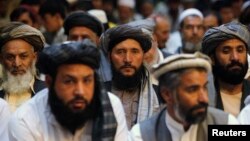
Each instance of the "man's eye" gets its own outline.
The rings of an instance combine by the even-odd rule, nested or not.
[[[64,80],[64,82],[63,80],[64,84],[72,84],[73,82],[73,80]]]

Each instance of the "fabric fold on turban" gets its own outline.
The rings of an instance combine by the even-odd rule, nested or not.
[[[74,41],[62,43],[62,44],[53,45],[44,49],[43,51],[39,53],[38,61],[37,63],[37,67],[40,72],[45,74],[49,74],[53,75],[56,71],[59,66],[63,64],[67,64],[78,63],[87,65],[94,69],[98,69],[100,64],[100,56],[99,51],[95,44],[88,39],[84,39],[83,41],[79,42]]]
[[[101,48],[104,52],[106,54],[113,49],[115,45],[127,39],[132,39],[136,40],[140,44],[143,51],[146,52],[151,48],[152,43],[152,39],[150,35],[143,32],[143,31],[141,28],[135,27],[125,24],[124,25],[120,25],[109,29],[105,32],[102,35],[100,39],[101,44],[100,45]]]
[[[94,32],[99,36],[103,33],[104,29],[103,25],[102,25],[101,21],[100,21],[95,17],[88,13],[83,11],[75,11],[71,13],[65,18],[64,25],[63,25],[65,30],[65,34],[68,35],[71,28],[78,26],[82,26],[86,27],[90,29]]]
[[[208,55],[210,55],[218,45],[227,40],[236,38],[240,40],[246,44],[248,50],[249,46],[249,41],[250,35],[248,30],[246,26],[238,22],[234,22],[236,21],[225,24],[224,24],[218,27],[214,27],[209,29],[205,34],[203,38],[202,45],[202,52]]]
[[[21,39],[27,42],[31,45],[32,45],[35,51],[40,51],[44,48],[45,44],[45,39],[41,32],[38,30],[26,24],[25,24],[18,22],[10,22],[10,23],[6,25],[1,27],[0,30],[0,47],[2,48],[6,42],[7,42],[11,40],[17,39]]]

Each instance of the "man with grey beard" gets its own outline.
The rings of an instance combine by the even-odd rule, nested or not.
[[[227,124],[238,124],[237,119],[233,116],[220,110],[208,106],[209,101],[208,96],[208,78],[207,76],[212,67],[211,66],[209,57],[198,52],[193,54],[179,54],[173,55],[167,58],[162,62],[153,66],[153,74],[159,81],[159,92],[166,103],[166,107],[156,115],[147,120],[139,123],[134,126],[131,131],[131,134],[134,141],[182,141],[186,140],[191,141],[208,141],[208,133],[207,131],[208,125]]]
[[[0,28],[0,46],[1,52],[0,56],[2,67],[2,89],[0,92],[0,97],[4,98],[9,104],[12,112],[24,102],[29,99],[37,92],[46,87],[44,82],[38,79],[36,73],[36,68],[37,52],[41,51],[45,45],[45,41],[43,36],[41,32],[34,28],[28,25],[22,23],[16,22],[12,22]]]
[[[193,53],[200,50],[201,48],[201,44],[202,38],[204,34],[203,19],[203,14],[197,9],[193,8],[189,8],[189,9],[184,10],[179,17],[178,21],[179,31],[174,32],[176,33],[171,34],[167,44],[168,48],[166,48],[162,51],[175,54],[186,53]]]

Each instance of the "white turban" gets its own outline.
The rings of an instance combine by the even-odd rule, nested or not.
[[[200,17],[202,19],[203,19],[203,15],[198,9],[192,8],[191,8],[184,10],[180,15],[178,20],[178,24],[179,26],[181,22],[187,17],[193,15]]]
[[[133,9],[135,8],[135,0],[118,0],[118,5],[121,6],[126,6]]]

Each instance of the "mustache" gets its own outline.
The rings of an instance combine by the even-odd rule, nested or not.
[[[86,105],[89,104],[89,103],[86,98],[85,98],[81,96],[78,95],[76,96],[71,100],[67,103],[70,104],[77,102],[75,101],[83,101]]]
[[[227,69],[235,66],[239,66],[239,67],[243,68],[244,65],[241,63],[237,61],[233,61],[225,67],[227,68]]]
[[[202,102],[204,103],[199,103],[199,104],[191,108],[190,111],[192,111],[202,108],[207,108],[208,107],[208,103],[206,103]]]
[[[12,67],[11,69],[10,67],[10,72],[15,71],[25,71],[25,70],[18,67]]]
[[[135,69],[137,68],[132,65],[127,63],[127,64],[124,65],[119,68],[121,69],[128,68],[132,68]]]

